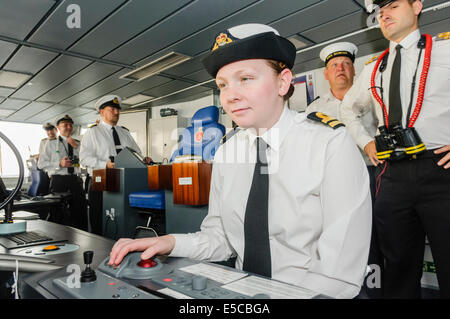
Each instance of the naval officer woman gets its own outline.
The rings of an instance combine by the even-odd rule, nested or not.
[[[247,24],[230,28],[217,36],[209,54],[202,62],[219,87],[221,104],[240,130],[218,149],[214,159],[208,213],[199,232],[187,234],[171,234],[156,238],[134,239],[120,239],[112,249],[109,263],[117,265],[130,251],[143,251],[141,258],[146,259],[158,254],[212,261],[221,261],[236,256],[236,268],[307,288],[337,298],[352,298],[358,294],[365,274],[369,249],[371,222],[371,203],[367,168],[351,137],[338,121],[329,120],[329,125],[309,119],[305,115],[289,110],[285,103],[292,93],[292,69],[296,54],[295,47],[271,27],[259,24]],[[316,120],[322,121],[319,115]]]

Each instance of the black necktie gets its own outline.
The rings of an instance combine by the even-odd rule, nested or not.
[[[73,159],[73,149],[72,145],[68,143],[68,156],[72,161]],[[72,166],[73,167],[68,167],[68,172],[69,174],[73,174],[74,172],[74,167]]]
[[[115,143],[116,149],[117,154],[119,154],[122,149],[117,147],[121,145],[119,137],[117,132],[114,127],[112,127],[114,143]]]
[[[401,56],[400,49],[403,47],[400,45],[396,45],[396,54],[393,65],[391,73],[390,83],[389,90],[389,123],[393,125],[394,123],[401,124],[402,122],[402,107],[400,93],[400,82],[401,60]]]
[[[245,215],[244,226],[245,245],[244,254],[243,269],[247,271],[267,277],[271,277],[271,258],[268,227],[268,207],[269,185],[269,177],[267,169],[267,163],[266,154],[267,144],[261,138],[257,138],[257,160],[254,171],[252,183],[247,203]]]

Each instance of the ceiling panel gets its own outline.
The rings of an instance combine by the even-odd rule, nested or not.
[[[447,32],[444,30],[449,30],[450,22],[450,18],[446,18],[448,19],[441,20],[437,22],[430,24],[425,25],[427,26],[423,26],[422,25],[421,30],[423,33],[427,33],[434,36],[442,32]]]
[[[106,77],[119,70],[121,67],[114,66],[107,64],[98,63],[94,63],[77,73],[67,80],[63,82],[42,96],[37,100],[58,103],[66,99],[70,96],[85,89]]]
[[[55,0],[0,0],[0,35],[20,40],[22,40],[34,29],[36,25],[45,15],[50,8],[55,4]]]
[[[327,23],[317,26],[301,33],[301,35],[317,43],[324,42],[335,38],[367,27],[366,22],[367,15],[362,10],[355,12]]]
[[[134,40],[129,42],[105,56],[105,58],[125,63],[132,64],[180,40],[180,39],[200,30],[220,19],[238,10],[255,1],[256,0],[233,0],[223,1],[197,0],[184,7],[180,11],[154,26]],[[179,53],[187,54],[184,51]]]
[[[92,112],[92,110],[90,109],[83,108],[79,107],[75,107],[75,108],[68,110],[67,113],[72,117],[76,117],[81,116],[88,113]]]
[[[54,48],[61,49],[66,49],[88,31],[111,13],[115,9],[120,5],[126,1],[124,0],[64,0],[40,28],[30,37],[29,41]],[[67,21],[73,11],[66,12],[70,4],[77,4],[80,8],[80,14],[81,28],[68,28]],[[23,0],[27,2],[27,7],[29,2],[34,2],[36,1]]]
[[[57,54],[43,50],[29,47],[22,46],[18,51],[8,62],[4,67],[5,69],[18,72],[35,74],[57,56]]]
[[[134,82],[116,90],[112,93],[119,95],[123,99],[130,97],[144,91],[152,88],[172,81],[171,79],[165,77],[159,76],[154,76],[138,82]]]
[[[33,102],[35,103],[31,103],[24,107],[19,110],[7,118],[7,120],[16,121],[20,121],[24,122],[27,119],[43,111],[52,105],[47,103]]]
[[[12,94],[15,90],[10,88],[8,88],[0,87],[0,96],[3,97],[7,97]]]
[[[111,51],[123,43],[127,42],[133,37],[159,21],[172,12],[178,9],[191,1],[191,0],[152,1],[145,0],[136,0],[129,2],[112,15],[70,49],[84,54],[100,57]]]
[[[160,55],[173,51],[180,52],[192,56],[203,54],[209,50],[213,44],[214,38],[218,33],[236,25],[247,23],[262,23],[269,24],[276,21],[292,12],[296,12],[303,9],[308,6],[321,1],[315,0],[294,1],[290,0],[279,0],[277,1],[272,0],[268,1],[260,1],[246,7],[237,13],[229,16],[193,34],[187,37],[181,41],[172,45],[158,53]],[[142,65],[156,58],[154,56],[150,56],[139,62],[138,65]],[[195,70],[190,69],[186,73],[196,71],[203,69],[199,59],[194,62],[201,67]],[[190,62],[186,62],[172,69],[181,69]],[[165,71],[169,74],[172,70]],[[177,75],[182,76],[178,71]]]
[[[94,111],[91,111],[91,112],[81,116],[75,118],[74,121],[76,121],[76,123],[82,125],[86,124],[90,124],[94,123],[97,118],[100,118],[98,113]]]
[[[360,7],[351,1],[343,1],[330,0],[326,1],[323,1],[291,15],[271,25],[280,32],[283,36],[290,36],[296,33],[301,33],[312,28],[329,22],[338,19],[343,16],[360,11]]]
[[[42,123],[49,119],[54,117],[57,115],[64,113],[73,108],[73,106],[63,105],[53,105],[43,111],[38,113],[31,117],[27,118],[27,121],[37,123]],[[35,103],[40,103],[45,104],[47,103],[37,102]]]
[[[118,78],[124,71],[120,71],[115,73],[111,76],[103,80],[76,94],[65,100],[61,102],[67,104],[76,106],[80,106],[92,100],[97,99],[106,94],[123,86],[128,82]]]
[[[13,99],[9,98],[10,99],[6,99],[0,106],[1,108],[8,109],[17,110],[30,103],[30,101],[26,100]]]
[[[83,59],[66,56],[60,56],[42,71],[30,80],[34,84],[31,86],[25,85],[14,93],[12,96],[14,97],[33,100],[39,97],[64,80],[68,77],[73,75],[88,65],[90,61]]]
[[[0,66],[1,66],[5,63],[8,58],[14,51],[17,47],[17,45],[8,42],[2,41],[0,41]],[[1,22],[0,24],[1,26]]]
[[[177,91],[193,85],[190,83],[185,82],[181,81],[176,80],[172,81],[171,81],[166,84],[144,91],[143,94],[152,96],[156,97],[160,97]]]

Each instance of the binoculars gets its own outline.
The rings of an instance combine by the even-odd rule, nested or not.
[[[385,126],[379,127],[380,134],[375,137],[375,143],[377,151],[377,157],[381,160],[398,160],[416,155],[424,152],[426,148],[420,137],[414,127],[403,128],[400,124],[394,124],[389,129]]]
[[[72,156],[74,157],[70,157],[71,162],[72,160],[72,164],[74,167],[78,167],[80,166],[79,161],[79,160],[78,156]]]

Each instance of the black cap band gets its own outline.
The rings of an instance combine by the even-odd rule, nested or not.
[[[110,101],[106,102],[101,105],[100,104],[99,110],[100,110],[108,106],[112,107],[117,108],[120,110],[121,109],[120,105],[113,102],[113,101]]]
[[[294,45],[288,40],[271,32],[265,32],[241,39],[233,39],[222,46],[214,47],[210,54],[203,59],[202,62],[205,68],[211,76],[215,78],[220,68],[227,64],[241,60],[252,59],[266,59],[273,60],[285,63],[290,70],[293,67],[296,55],[296,50]]]
[[[337,51],[328,55],[325,60],[325,66],[327,65],[330,60],[336,57],[343,56],[350,58],[352,61],[353,63],[355,60],[355,55],[347,51]]]

